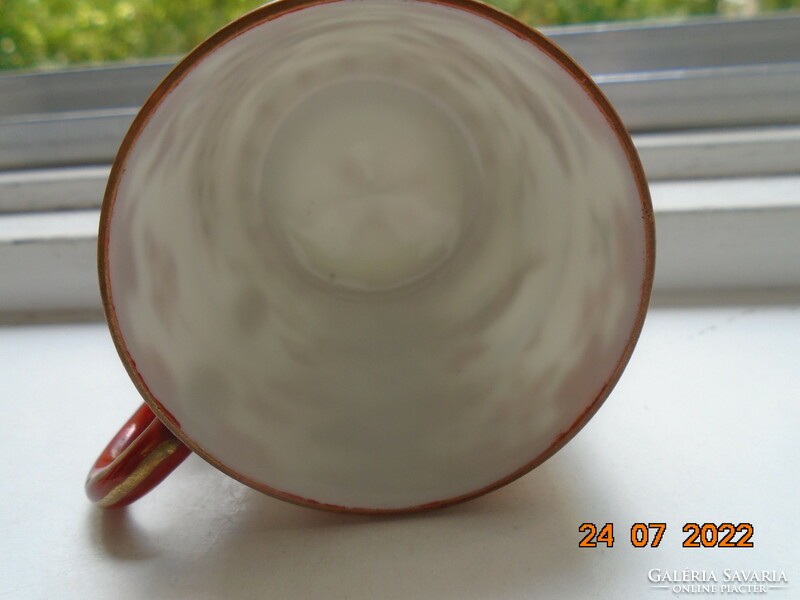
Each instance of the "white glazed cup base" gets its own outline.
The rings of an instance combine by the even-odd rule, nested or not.
[[[297,267],[322,282],[351,292],[385,292],[409,285],[439,269],[456,250],[480,200],[481,186],[478,160],[467,130],[431,97],[386,78],[346,79],[310,93],[287,111],[267,143],[260,189],[273,235],[280,237]]]

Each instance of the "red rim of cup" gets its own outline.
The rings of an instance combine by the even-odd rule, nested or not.
[[[86,484],[87,495],[99,506],[111,508],[129,504],[145,494],[159,483],[192,452],[233,478],[265,494],[300,505],[334,511],[368,514],[398,514],[448,506],[477,497],[510,483],[544,462],[568,442],[590,419],[603,403],[622,374],[641,332],[649,302],[655,266],[655,226],[649,190],[641,163],[629,134],[613,107],[588,74],[559,48],[541,34],[506,14],[474,0],[414,0],[461,10],[496,24],[542,51],[561,66],[583,89],[608,122],[625,154],[639,194],[645,238],[644,272],[637,315],[626,346],[600,392],[569,428],[560,434],[548,449],[520,468],[490,485],[459,496],[403,508],[380,509],[332,505],[284,492],[248,478],[219,461],[183,432],[179,423],[149,390],[129,353],[119,326],[113,301],[108,259],[110,224],[120,180],[132,147],[163,100],[201,60],[232,39],[261,24],[291,13],[320,5],[349,0],[282,0],[260,7],[229,24],[200,44],[170,72],[145,102],[124,138],[111,169],[101,211],[98,244],[98,269],[102,302],[112,338],[123,363],[145,402],[111,441],[90,471]]]

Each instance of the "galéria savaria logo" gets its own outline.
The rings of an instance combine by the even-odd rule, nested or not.
[[[732,569],[712,570],[694,570],[690,569],[676,570],[653,568],[646,573],[651,589],[668,591],[676,595],[709,594],[734,595],[760,595],[789,589],[789,582],[786,573],[781,570],[736,570]]]

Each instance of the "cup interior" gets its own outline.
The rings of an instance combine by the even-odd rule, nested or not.
[[[574,435],[603,401],[621,373],[641,328],[653,272],[653,224],[644,176],[627,133],[601,93],[567,57],[539,35],[490,8],[470,1],[339,0],[330,2],[277,2],[257,10],[219,32],[187,57],[149,99],[126,138],[112,170],[102,218],[100,256],[103,294],[111,329],[126,365],[147,400],[184,442],[222,470],[264,492],[309,505],[360,511],[397,511],[451,503],[499,486],[538,464]]]

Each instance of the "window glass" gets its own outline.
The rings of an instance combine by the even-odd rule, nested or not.
[[[0,69],[60,68],[67,65],[105,62],[183,54],[222,25],[262,3],[258,0],[4,0],[0,20]],[[800,9],[800,0],[491,0],[492,4],[537,27],[562,24],[649,18],[679,18],[696,15],[750,16],[765,12]]]

